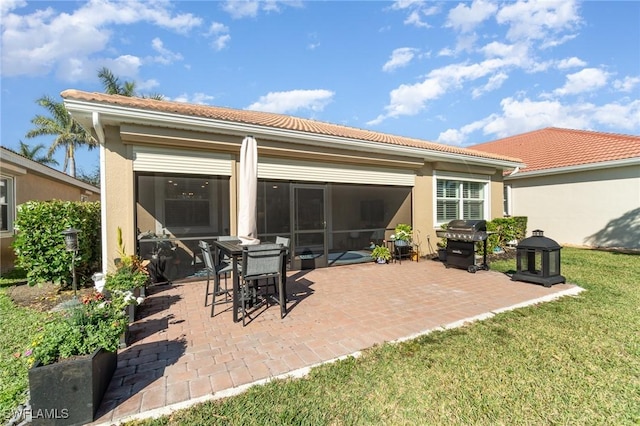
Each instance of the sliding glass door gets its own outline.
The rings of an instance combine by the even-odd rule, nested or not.
[[[293,214],[292,269],[311,269],[327,266],[326,223],[326,186],[318,185],[292,184]]]

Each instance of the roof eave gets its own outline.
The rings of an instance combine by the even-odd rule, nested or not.
[[[624,159],[593,163],[570,166],[536,170],[531,172],[525,171],[512,175],[508,175],[503,178],[506,180],[524,179],[526,178],[578,172],[596,170],[617,167],[623,167],[627,166],[640,165],[640,157],[633,157]]]
[[[100,193],[100,189],[96,187],[64,173],[46,166],[10,151],[5,149],[3,152],[3,161],[10,162],[31,171],[59,181],[67,183],[91,192],[96,194]]]
[[[387,154],[402,155],[429,161],[451,161],[461,163],[488,166],[499,168],[509,168],[522,167],[523,163],[500,159],[460,154],[378,142],[269,127],[247,123],[237,122],[157,111],[151,111],[142,109],[82,100],[67,98],[63,100],[66,108],[81,125],[87,129],[93,129],[93,113],[99,113],[102,125],[119,125],[123,123],[166,127],[167,123],[171,123],[172,127],[188,130],[203,132],[209,132],[213,129],[220,133],[242,137],[248,134],[255,136],[266,136],[289,142],[304,143],[308,145],[318,145],[367,152],[375,152]]]

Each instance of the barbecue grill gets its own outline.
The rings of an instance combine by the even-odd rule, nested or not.
[[[486,220],[453,220],[448,223],[445,235],[447,239],[447,248],[446,246],[447,257],[445,265],[447,268],[451,266],[467,270],[472,273],[482,270],[487,270],[489,269],[486,259],[486,242],[489,235],[486,230]],[[476,262],[476,242],[484,242],[483,261],[479,266]]]

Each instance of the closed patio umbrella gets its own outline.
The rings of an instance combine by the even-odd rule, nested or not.
[[[242,244],[248,245],[259,244],[260,240],[257,237],[257,221],[256,217],[257,195],[257,146],[255,138],[249,135],[243,139],[240,154],[239,189],[238,200],[238,236]]]

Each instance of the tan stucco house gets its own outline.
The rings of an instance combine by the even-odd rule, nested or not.
[[[175,259],[184,266],[195,254],[198,239],[236,233],[238,161],[242,140],[249,134],[256,139],[258,147],[258,231],[260,240],[273,240],[277,236],[291,237],[292,268],[330,266],[352,256],[375,240],[388,237],[397,223],[412,223],[424,252],[428,249],[427,236],[435,246],[434,228],[455,218],[491,218],[503,216],[503,171],[523,165],[518,159],[496,154],[480,152],[419,140],[278,114],[67,90],[61,94],[70,114],[96,137],[100,145],[104,269],[108,270],[117,254],[116,239],[117,229],[121,228],[126,248],[135,247],[141,234],[173,237]]]
[[[495,154],[514,156],[522,159],[527,166],[507,172],[505,179],[505,213],[518,216],[528,216],[528,230],[543,229],[546,235],[563,244],[582,246],[614,248],[640,249],[640,137],[628,135],[556,128],[547,128],[473,146],[473,149]]]
[[[76,201],[100,201],[100,189],[61,172],[22,156],[4,147],[0,147],[0,272],[6,272],[14,268],[15,255],[12,246],[14,239],[14,220],[16,216],[17,206],[25,202],[34,200],[41,201],[53,200]]]

